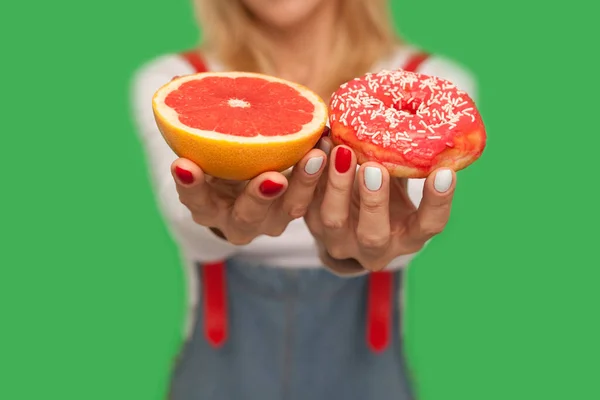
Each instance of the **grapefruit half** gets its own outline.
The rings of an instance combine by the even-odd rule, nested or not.
[[[232,72],[210,72],[190,75],[176,78],[158,89],[152,99],[153,111],[158,127],[169,146],[180,157],[190,159],[203,169],[208,175],[228,180],[247,180],[267,171],[283,171],[293,166],[317,143],[328,119],[328,107],[318,95],[305,87],[295,83],[258,73]]]

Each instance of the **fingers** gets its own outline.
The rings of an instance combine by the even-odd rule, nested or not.
[[[448,222],[450,215],[452,201],[456,183],[456,176],[455,172],[449,169],[438,169],[431,174],[426,180],[424,186],[422,199],[418,209],[414,213],[409,216],[408,227],[409,237],[413,240],[423,243],[442,231]]]
[[[321,150],[328,156],[330,155],[330,152],[333,146],[330,138],[326,136],[324,136],[319,140],[318,144],[318,148]]]
[[[323,151],[317,149],[313,149],[294,167],[292,175],[290,179],[288,188],[282,198],[281,209],[283,213],[288,220],[303,217],[312,201],[314,197],[314,192],[320,177],[325,169],[326,160],[326,156]]]
[[[364,163],[360,168],[358,175],[359,182],[360,204],[358,224],[356,232],[356,236],[359,247],[359,251],[369,258],[374,258],[385,253],[389,245],[390,237],[389,189],[390,179],[388,170],[375,163]]]
[[[181,158],[173,162],[171,166],[171,172],[174,179],[181,203],[185,205],[192,213],[196,222],[203,224],[208,224],[211,219],[215,217],[215,209],[214,204],[210,196],[210,188],[206,183],[204,173],[196,164],[189,160]]]
[[[349,212],[352,199],[352,194],[356,170],[356,159],[354,153],[347,146],[338,146],[332,151],[331,160],[328,171],[328,177],[326,185],[324,189],[323,199],[320,209],[320,215],[323,228],[323,235],[329,244],[328,248],[332,256],[339,259],[347,257],[343,250],[346,246],[344,246],[344,240],[348,233]]]
[[[254,237],[248,233],[257,232],[267,217],[270,209],[275,200],[279,198],[285,191],[288,185],[287,181],[282,174],[275,172],[268,172],[260,175],[249,182],[244,190],[235,201],[231,210],[230,221],[231,232],[235,235],[246,237]],[[237,238],[228,237],[231,241]]]
[[[326,126],[325,126],[321,134],[320,139],[327,138],[329,138],[330,132],[330,127]],[[320,144],[320,141],[319,141],[316,146],[317,148]]]

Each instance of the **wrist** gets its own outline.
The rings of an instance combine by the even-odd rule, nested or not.
[[[218,228],[209,227],[209,230],[215,235],[224,240],[228,240],[227,239],[224,234],[223,234],[221,230],[217,229]]]
[[[230,236],[225,235],[222,230],[214,227],[208,227],[208,229],[213,235],[217,237],[221,240],[229,244],[236,246],[242,246],[250,244],[254,240],[261,235],[251,236],[240,236],[234,233],[231,233]]]
[[[331,256],[324,247],[319,244],[318,247],[319,251],[318,252],[319,257],[324,266],[330,271],[339,276],[346,277],[358,276],[366,274],[369,272],[356,260],[351,258],[347,259],[336,259]]]

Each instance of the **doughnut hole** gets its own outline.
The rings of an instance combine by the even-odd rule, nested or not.
[[[417,111],[423,102],[423,99],[416,97],[410,97],[408,98],[404,98],[398,102],[394,102],[393,107],[401,111],[407,112],[412,115],[416,115]]]
[[[401,111],[405,112],[412,115],[416,115],[417,111],[421,105],[424,101],[424,99],[418,96],[413,93],[401,93],[403,94],[402,98],[398,100],[394,100],[391,96],[383,96],[377,99],[382,101],[383,105],[388,108],[392,108]]]

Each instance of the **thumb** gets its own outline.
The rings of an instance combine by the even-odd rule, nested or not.
[[[449,219],[450,215],[452,201],[456,184],[456,176],[455,172],[446,168],[434,170],[425,181],[423,192],[423,197],[417,210],[409,218],[409,231],[412,239],[424,242],[443,231]]]

